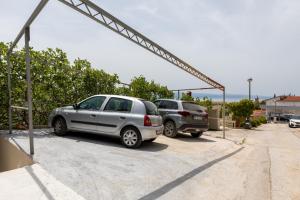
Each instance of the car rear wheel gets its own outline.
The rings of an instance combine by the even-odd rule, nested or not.
[[[54,133],[59,136],[63,136],[67,134],[67,126],[65,120],[62,118],[60,117],[56,119],[54,123]]]
[[[197,138],[201,136],[203,133],[204,132],[194,132],[196,133],[191,133],[191,135],[193,138]]]
[[[141,135],[139,131],[136,128],[132,127],[128,127],[123,130],[121,136],[121,140],[123,145],[128,148],[137,148],[141,145],[142,141]]]
[[[177,133],[176,127],[174,122],[170,121],[167,121],[164,126],[164,134],[165,136],[173,138],[176,137]]]

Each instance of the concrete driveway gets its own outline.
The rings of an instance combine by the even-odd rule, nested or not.
[[[211,137],[205,136],[198,139],[192,138],[188,135],[180,135],[177,139],[172,139],[162,136],[152,143],[144,143],[141,148],[134,150],[125,148],[120,144],[119,139],[103,136],[81,133],[72,133],[65,137],[58,137],[51,134],[49,130],[41,130],[35,132],[35,154],[34,159],[45,169],[57,179],[87,199],[155,199],[159,198],[176,199],[186,199],[191,193],[191,191],[197,191],[201,187],[197,180],[203,172],[229,156],[233,156],[241,150],[241,147],[229,141]],[[28,153],[28,139],[26,133],[18,132],[11,137]],[[193,199],[198,199],[196,195]]]
[[[236,129],[227,131],[228,139],[224,140],[220,138],[222,132],[208,132],[200,138],[196,139],[186,135],[181,135],[177,138],[173,139],[162,136],[152,143],[144,143],[139,150],[125,149],[120,143],[118,139],[102,136],[80,133],[73,133],[65,137],[56,137],[47,130],[35,131],[35,154],[34,158],[48,173],[86,199],[141,199],[148,200],[157,199],[180,200],[185,199],[192,200],[204,199],[208,200],[257,199],[261,200],[272,199],[289,199],[293,200],[300,199],[300,129],[289,129],[286,124],[268,124],[253,130]],[[25,133],[15,133],[10,137],[28,152],[28,139]]]

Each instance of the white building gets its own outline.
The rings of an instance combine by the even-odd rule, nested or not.
[[[300,115],[300,96],[280,96],[264,100],[262,103],[261,107],[266,110],[266,115],[269,116],[279,115],[286,114],[293,114]]]

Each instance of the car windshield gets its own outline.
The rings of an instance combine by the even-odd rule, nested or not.
[[[149,115],[158,115],[158,111],[156,105],[153,103],[149,101],[141,101],[144,103],[146,110],[146,114]]]
[[[204,107],[201,106],[195,103],[191,102],[182,102],[183,109],[193,111],[203,112],[205,110]]]
[[[291,119],[300,119],[300,116],[292,116]]]

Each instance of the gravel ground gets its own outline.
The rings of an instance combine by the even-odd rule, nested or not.
[[[286,125],[278,124],[268,124],[254,130],[244,130],[240,129],[228,130],[226,140],[219,138],[223,132],[208,132],[200,138],[196,139],[186,135],[181,135],[177,138],[173,139],[161,136],[154,142],[143,144],[140,149],[134,150],[123,148],[118,139],[102,136],[79,133],[73,133],[65,137],[56,137],[47,130],[36,130],[35,135],[35,152],[34,159],[45,169],[57,179],[87,199],[181,199],[223,199],[300,199],[300,137],[295,136],[300,133],[299,129],[289,129]],[[19,132],[10,137],[28,152],[28,139],[26,134]]]

